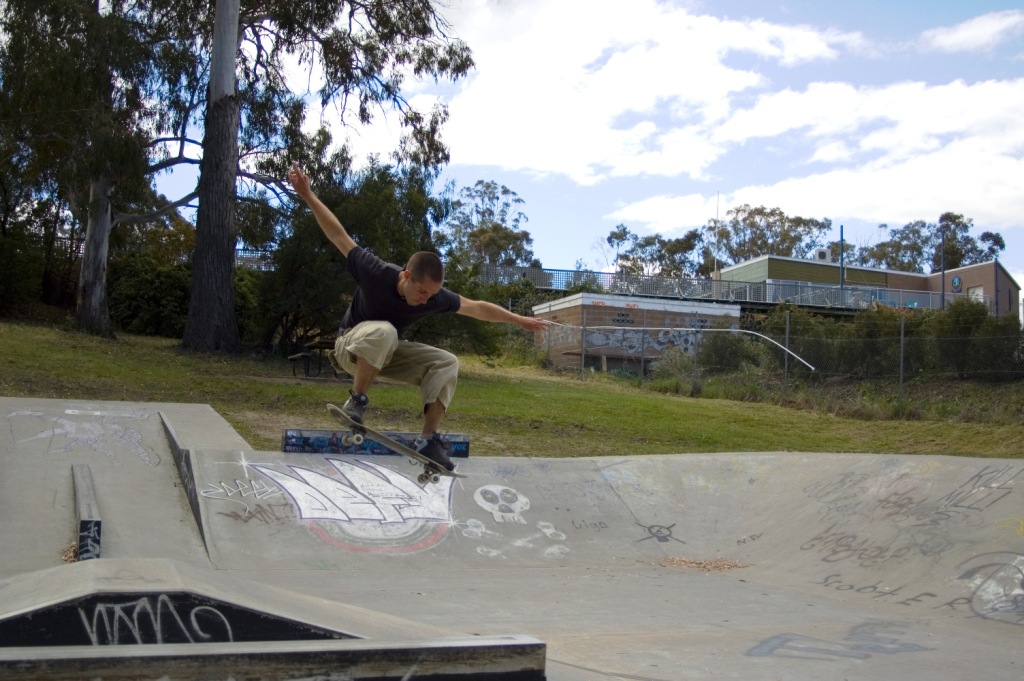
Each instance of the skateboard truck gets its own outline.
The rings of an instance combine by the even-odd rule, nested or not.
[[[361,446],[365,440],[366,435],[371,436],[373,440],[394,452],[407,457],[413,465],[417,464],[423,466],[423,472],[418,475],[417,480],[420,484],[433,483],[438,483],[441,476],[456,477],[466,477],[462,474],[445,469],[435,462],[409,447],[363,424],[356,422],[335,405],[328,403],[327,408],[330,414],[342,424],[350,428],[351,432],[342,437],[342,443],[346,446]]]

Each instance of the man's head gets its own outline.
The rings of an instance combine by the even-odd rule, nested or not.
[[[409,305],[423,305],[442,288],[444,277],[444,270],[443,265],[439,257],[433,253],[422,251],[416,253],[411,257],[400,275],[398,286],[398,292]]]

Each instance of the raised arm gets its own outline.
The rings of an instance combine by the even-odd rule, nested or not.
[[[548,321],[538,318],[518,315],[490,302],[470,299],[460,296],[460,307],[457,313],[484,321],[513,323],[528,331],[540,331],[548,327]]]
[[[347,257],[349,252],[357,245],[334,214],[324,205],[311,189],[309,178],[299,167],[297,163],[293,163],[288,173],[288,180],[298,196],[304,200],[310,208],[320,227],[330,241]]]

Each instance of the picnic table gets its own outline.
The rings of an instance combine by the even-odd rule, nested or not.
[[[337,375],[330,361],[325,355],[334,348],[335,339],[330,337],[316,339],[304,345],[304,350],[288,357],[292,364],[293,376],[297,376],[300,363],[305,377],[318,377],[321,373],[325,364]]]

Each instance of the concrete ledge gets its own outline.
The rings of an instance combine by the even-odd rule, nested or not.
[[[159,415],[179,478],[200,536],[209,554],[209,548],[204,529],[193,470],[192,457],[191,452],[177,432],[166,413],[160,411]]]
[[[337,638],[431,640],[451,636],[451,629],[430,626],[367,609],[238,577],[237,573],[203,569],[168,560],[106,558],[29,572],[0,582],[0,648],[30,646],[26,643],[17,643],[18,632],[28,632],[37,651],[48,647],[47,638],[64,641],[51,647],[86,645],[68,641],[71,632],[95,629],[91,638],[107,640],[113,631],[120,631],[123,642],[143,635],[147,644],[168,645],[183,642],[173,636],[188,629],[206,644],[240,642],[238,637],[216,639],[210,627],[195,629],[191,617],[195,606],[202,606],[200,612],[211,614],[221,603],[230,606],[222,611],[226,618],[215,617],[222,625],[225,621],[233,628],[272,627],[276,620],[286,629],[311,629],[337,633]],[[281,636],[279,640],[314,640],[310,637]],[[157,628],[149,623],[161,621],[163,636],[156,637]],[[271,640],[272,635],[247,640]],[[58,632],[58,637],[48,637],[46,632]]]
[[[91,469],[87,464],[72,464],[72,473],[75,498],[75,505],[78,530],[77,557],[79,561],[99,558],[101,554],[101,522],[96,495],[92,480]]]
[[[503,636],[442,639],[422,641],[367,641],[363,640],[272,642],[226,644],[175,644],[155,646],[85,646],[0,649],[0,677],[11,681],[89,679],[160,679],[185,680],[241,678],[265,681],[290,680],[302,678],[340,678],[363,681],[415,678],[419,681],[449,681],[475,679],[494,681],[545,681],[546,645],[539,640],[524,636]]]

